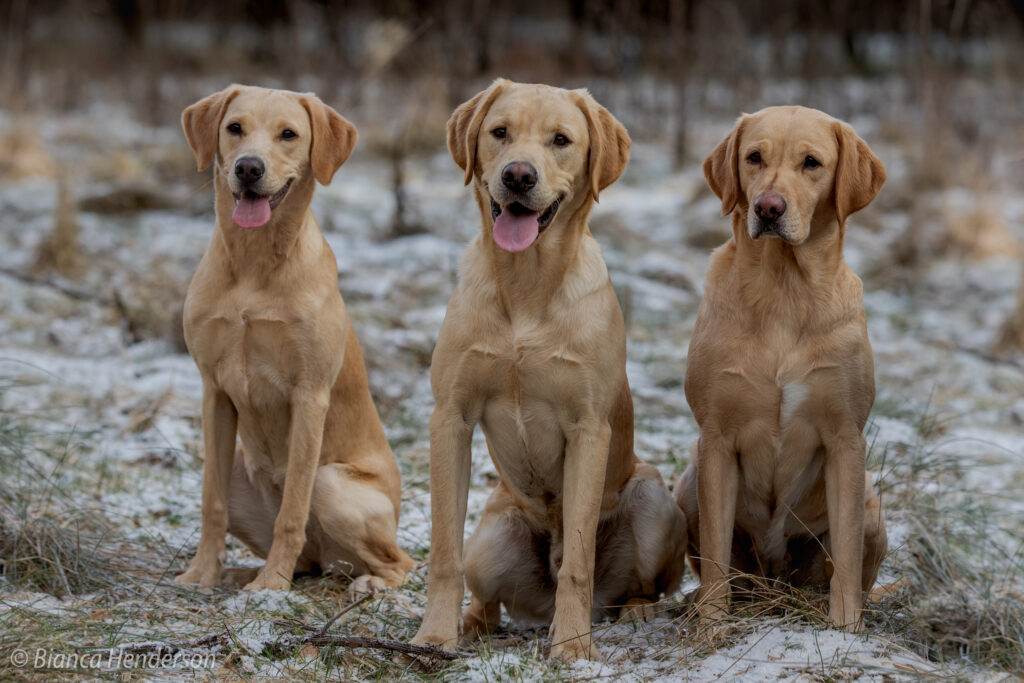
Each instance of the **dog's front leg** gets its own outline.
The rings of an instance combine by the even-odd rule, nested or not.
[[[611,433],[611,428],[606,421],[584,420],[568,433],[563,470],[563,562],[558,572],[554,616],[550,631],[552,657],[566,661],[581,659],[600,660],[599,651],[591,642],[596,532],[600,516]]]
[[[228,498],[236,444],[237,412],[226,393],[209,382],[204,382],[202,406],[202,424],[205,454],[202,491],[202,514],[200,542],[196,553],[187,570],[175,579],[176,584],[189,584],[196,583],[205,588],[212,587],[219,579],[226,558],[225,541],[228,525]]]
[[[436,644],[446,648],[454,648],[457,643],[461,615],[460,608],[464,593],[463,542],[471,468],[471,443],[474,424],[462,411],[449,409],[438,404],[431,418],[430,425],[431,444],[430,457],[431,537],[426,610],[419,630],[412,642],[416,644]]]
[[[292,400],[287,463],[281,506],[275,521],[272,544],[265,563],[253,581],[245,586],[245,590],[258,590],[262,589],[285,590],[289,588],[296,562],[306,542],[306,526],[309,514],[313,488],[320,457],[325,420],[330,400],[330,389],[298,391]]]
[[[866,441],[860,431],[838,435],[826,448],[825,476],[828,519],[831,539],[831,552],[834,569],[830,584],[830,601],[829,618],[836,627],[855,632],[861,628],[862,592],[862,573],[864,530]]]
[[[699,613],[703,619],[718,620],[727,610],[732,543],[739,478],[738,464],[736,453],[728,447],[722,435],[702,430],[698,445],[697,466],[698,481],[697,492],[699,514],[700,556],[700,588]]]

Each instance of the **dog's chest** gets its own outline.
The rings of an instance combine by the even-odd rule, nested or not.
[[[836,414],[829,407],[834,398],[842,395],[834,370],[816,365],[810,352],[797,343],[787,350],[764,354],[745,368],[743,386],[734,386],[735,396],[740,397],[737,413],[743,417],[733,424],[736,450],[740,466],[740,493],[737,506],[737,522],[758,539],[759,551],[766,562],[782,561],[788,536],[822,532],[827,521],[822,515],[824,501],[818,499],[824,488],[824,454],[822,434],[827,427],[827,416]]]
[[[485,384],[481,409],[481,426],[488,439],[492,455],[506,482],[522,494],[534,498],[557,495],[561,490],[565,442],[565,425],[572,422],[572,416],[583,414],[592,406],[585,365],[564,341],[553,340],[536,328],[522,326],[490,344],[477,344],[471,351],[472,362],[478,366],[475,374]]]
[[[300,324],[279,310],[228,292],[220,302],[195,305],[190,311],[187,335],[190,349],[203,375],[227,394],[238,408],[275,408],[285,401],[296,383],[302,366],[297,353],[296,326]]]

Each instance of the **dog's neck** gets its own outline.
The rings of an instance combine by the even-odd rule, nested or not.
[[[770,316],[781,305],[791,306],[802,313],[801,318],[809,319],[817,311],[838,306],[842,298],[839,291],[845,277],[850,271],[843,258],[844,231],[834,215],[818,218],[812,221],[809,235],[803,243],[795,245],[776,237],[763,237],[754,241],[747,232],[746,211],[738,210],[732,214],[736,272],[742,274],[740,300]]]
[[[475,195],[481,215],[481,242],[488,267],[493,276],[500,302],[511,318],[523,314],[538,318],[544,316],[547,306],[580,260],[581,242],[589,233],[588,220],[592,205],[589,194],[578,204],[563,205],[564,215],[558,215],[549,227],[540,234],[534,244],[522,252],[510,253],[499,248],[493,239],[493,220],[489,195],[477,186]]]
[[[310,206],[310,202],[315,188],[315,182],[311,175],[300,177],[293,184],[283,202],[273,210],[270,221],[261,227],[248,229],[237,226],[231,217],[236,204],[222,173],[217,172],[215,184],[217,224],[214,242],[224,249],[233,279],[252,277],[259,279],[272,276],[294,251],[304,230],[317,229]]]

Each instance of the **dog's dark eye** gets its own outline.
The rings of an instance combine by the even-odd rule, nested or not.
[[[755,151],[748,156],[747,159],[748,162],[754,164],[761,164],[761,157],[760,153]]]
[[[242,132],[242,128],[240,124],[236,122],[227,125],[227,131],[234,135],[240,135]]]
[[[281,138],[285,140],[290,140],[298,137],[294,131],[290,129],[284,129],[281,134]]]
[[[506,127],[498,127],[493,130],[492,133],[493,136],[498,139],[504,139],[507,134]]]
[[[803,165],[803,169],[813,169],[822,166],[820,162],[812,156],[808,155],[805,159]]]
[[[570,144],[571,142],[569,138],[563,134],[555,134],[554,140],[554,144],[559,147],[564,147]]]

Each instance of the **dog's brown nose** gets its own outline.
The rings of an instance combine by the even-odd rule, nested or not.
[[[537,182],[537,170],[533,165],[527,162],[513,162],[506,165],[502,172],[502,182],[508,189],[518,193],[523,193],[527,192],[535,186]]]
[[[767,192],[761,194],[755,199],[754,210],[757,217],[764,221],[775,221],[785,213],[787,206],[785,199],[779,194],[774,192]]]
[[[260,180],[265,172],[265,166],[262,160],[256,157],[241,157],[235,162],[234,169],[235,175],[246,185],[252,184]]]

